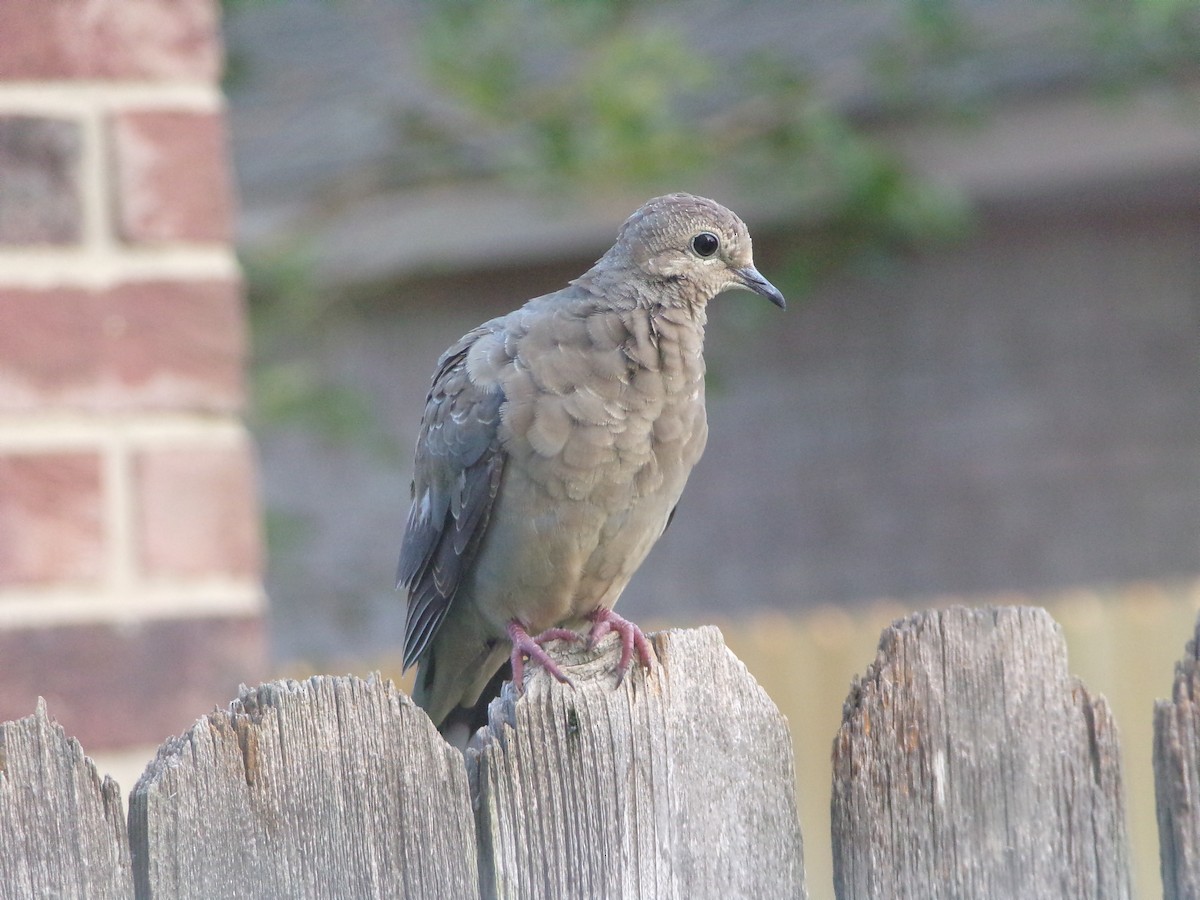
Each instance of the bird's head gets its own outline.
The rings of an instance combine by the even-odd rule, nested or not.
[[[675,193],[652,199],[639,208],[621,227],[614,251],[654,281],[677,284],[690,290],[682,292],[703,303],[726,289],[746,289],[762,295],[781,308],[786,306],[783,294],[760,274],[753,264],[751,239],[745,225],[737,215],[712,200],[684,193]]]

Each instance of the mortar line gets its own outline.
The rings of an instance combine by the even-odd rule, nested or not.
[[[99,108],[107,111],[148,110],[210,112],[222,112],[225,108],[224,96],[217,85],[209,81],[144,82],[81,81],[14,81],[0,84],[0,113],[48,116],[77,115],[88,110]]]
[[[0,630],[60,625],[125,624],[191,618],[258,617],[266,611],[266,598],[261,586],[253,582],[209,582],[157,584],[126,592],[109,589],[92,592],[84,589],[18,590],[0,590]]]
[[[108,438],[105,454],[105,475],[106,501],[105,532],[108,554],[107,587],[118,594],[125,594],[132,591],[137,581],[136,534],[132,461],[126,436],[113,432]]]
[[[136,412],[106,414],[103,418],[87,413],[50,413],[42,415],[32,413],[27,416],[14,414],[0,415],[0,452],[51,451],[80,448],[100,448],[117,434],[132,444],[149,447],[175,443],[200,444],[208,446],[229,446],[246,440],[247,429],[239,417],[231,414],[203,414]]]
[[[85,238],[92,242],[79,248],[44,250],[0,251],[0,286],[38,288],[69,287],[106,288],[122,282],[162,280],[237,280],[241,275],[234,252],[226,245],[183,245],[152,250],[125,248],[104,237],[90,234],[95,225],[87,223],[88,217],[103,216],[103,199],[94,196],[85,200]]]

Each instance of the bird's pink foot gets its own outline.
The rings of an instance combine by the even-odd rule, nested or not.
[[[608,632],[617,632],[621,640],[621,653],[617,668],[617,684],[621,683],[631,664],[635,648],[639,661],[644,668],[651,667],[652,655],[650,645],[639,626],[605,607],[599,607],[586,617],[593,623],[588,635],[588,648],[594,647]]]
[[[542,644],[552,640],[578,641],[583,639],[576,632],[563,628],[550,628],[535,636],[530,636],[522,623],[515,619],[509,622],[506,630],[512,645],[511,659],[512,673],[512,682],[519,694],[523,689],[523,680],[526,656],[530,661],[539,663],[542,667],[560,682],[573,686],[571,679],[565,674],[544,649]]]

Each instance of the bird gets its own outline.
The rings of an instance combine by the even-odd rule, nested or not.
[[[539,664],[560,681],[570,681],[542,646],[550,640],[582,640],[585,626],[590,646],[612,630],[621,637],[617,676],[622,679],[634,656],[648,668],[653,652],[639,627],[613,611],[613,605],[672,519],[688,477],[707,443],[703,349],[708,302],[730,288],[755,292],[785,310],[785,296],[755,268],[748,228],[737,215],[711,199],[677,192],[647,201],[621,225],[615,243],[590,269],[561,290],[538,297],[471,330],[446,350],[437,362],[418,435],[409,509],[399,556],[397,587],[407,592],[402,669],[418,666],[412,698],[443,733],[469,734],[486,722],[486,706],[508,676],[520,691],[526,660]]]

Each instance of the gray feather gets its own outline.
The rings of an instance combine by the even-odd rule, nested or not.
[[[404,666],[419,665],[414,698],[437,724],[475,722],[512,648],[507,636],[513,622],[531,636],[554,626],[575,626],[587,617],[612,622],[611,608],[650,549],[669,525],[687,477],[706,444],[703,343],[707,303],[727,288],[747,288],[782,306],[783,297],[753,266],[750,238],[740,218],[712,201],[678,193],[650,201],[626,221],[614,246],[586,273],[561,290],[541,297],[468,333],[440,358],[428,397],[417,446],[410,513],[399,559],[398,580],[409,596],[404,643]],[[622,619],[620,627],[632,634],[637,627]]]

